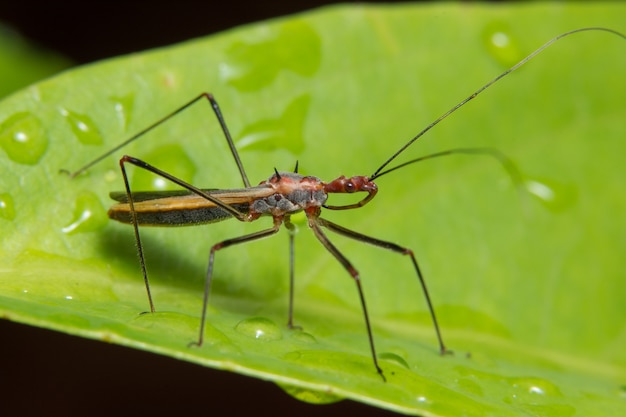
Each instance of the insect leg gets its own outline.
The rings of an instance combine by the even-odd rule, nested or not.
[[[131,222],[133,227],[139,260],[146,289],[150,307],[150,312],[154,314],[155,309],[151,293],[145,260],[145,257],[139,231],[137,216],[135,209],[129,182],[125,167],[126,158],[122,158],[119,162],[127,195],[131,216]]]
[[[273,235],[279,231],[283,219],[280,217],[274,217],[274,225],[272,228],[260,231],[250,234],[222,241],[212,246],[209,256],[209,262],[206,277],[200,326],[198,340],[189,344],[189,346],[202,346],[203,342],[206,319],[206,313],[213,275],[213,271],[215,252],[233,245],[249,242]]]
[[[225,137],[231,152],[234,158],[243,181],[245,187],[251,187],[242,163],[226,124],[224,118],[217,102],[211,94],[204,92],[179,108],[139,132],[82,167],[69,175],[73,178],[87,170],[105,158],[113,154],[124,147],[138,139],[145,134],[160,125],[182,112],[203,98],[208,100],[211,105]]]
[[[296,226],[291,223],[289,216],[285,216],[284,223],[289,232],[289,254],[290,258],[289,267],[289,297],[288,320],[287,324],[290,329],[299,328],[301,327],[293,325],[293,313],[294,309],[293,306],[294,302],[295,264],[295,249],[294,245],[295,235],[297,231]]]
[[[219,122],[233,156],[237,165],[243,181],[246,188],[250,187],[250,183],[245,172],[243,165],[228,129],[221,111],[217,102],[211,94],[207,93],[203,93],[198,99],[201,97],[206,97],[209,101]]]
[[[319,226],[326,226],[325,221],[319,218],[313,217],[309,217],[309,224],[314,233],[317,238],[323,245],[342,265],[352,277],[356,284],[363,312],[373,361],[376,369],[381,378],[386,382],[386,379],[378,363],[371,326],[362,287],[359,273],[350,262],[329,240]]]
[[[126,155],[120,159],[120,164],[122,167],[123,174],[125,175],[125,171],[123,165],[125,163],[129,163],[158,175],[212,202],[231,214],[237,219],[241,221],[246,221],[246,215],[234,208],[234,207],[223,202],[209,193],[164,171],[157,168],[137,158]],[[127,185],[126,193],[130,193],[130,187]],[[128,194],[129,203],[132,199],[132,196]],[[124,181],[127,183],[127,177]]]
[[[237,210],[194,186],[140,160],[129,156],[123,156],[119,162],[123,178],[129,206],[130,208],[131,222],[133,226],[138,255],[150,306],[150,312],[155,312],[155,309],[151,293],[143,248],[141,241],[137,216],[134,206],[134,202],[131,191],[125,164],[129,163],[143,169],[150,171],[183,187],[213,202],[225,210],[229,212],[236,218],[242,222],[246,219],[245,215]]]
[[[393,251],[401,254],[410,256],[413,265],[420,282],[430,313],[435,329],[439,344],[440,353],[443,355],[452,352],[447,350],[444,344],[434,310],[426,284],[416,259],[412,250],[407,248],[402,247],[396,244],[371,237],[345,228],[322,218],[318,218],[317,221],[319,225],[327,228],[332,231],[352,239]]]

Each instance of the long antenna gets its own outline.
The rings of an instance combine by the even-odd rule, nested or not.
[[[616,35],[626,40],[626,35],[611,29],[600,27],[589,27],[587,28],[580,28],[563,33],[551,39],[513,66],[484,85],[431,123],[397,151],[378,168],[369,178],[375,178],[379,176],[381,171],[410,146],[432,128],[461,107],[476,97],[485,90],[512,72],[518,69],[555,42],[563,38],[573,34],[588,31],[605,31]]]
[[[382,176],[409,165],[429,159],[456,154],[480,154],[490,156],[496,159],[501,164],[516,186],[520,187],[523,182],[523,178],[522,175],[512,160],[505,154],[494,148],[454,148],[416,158],[376,174],[376,176],[368,177],[370,181],[380,178]]]
[[[250,183],[247,177],[246,173],[231,136],[221,111],[217,102],[211,94],[207,93],[202,93],[187,103],[134,135],[106,152],[77,170],[71,173],[66,170],[61,171],[69,174],[71,179],[86,171],[97,163],[138,139],[149,131],[161,125],[175,116],[179,114],[197,102],[202,99],[207,99],[211,106],[220,125],[226,140],[237,165],[246,189],[250,187]]]

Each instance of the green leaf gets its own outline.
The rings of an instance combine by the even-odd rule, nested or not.
[[[417,164],[379,179],[378,197],[360,210],[324,212],[323,216],[348,228],[406,246],[415,252],[427,280],[445,340],[456,355],[442,357],[410,259],[334,235],[330,237],[361,273],[380,363],[388,380],[385,384],[373,368],[356,289],[348,274],[312,236],[303,217],[297,218],[295,320],[304,330],[287,330],[288,258],[287,234],[218,252],[204,347],[187,347],[197,336],[208,250],[215,242],[270,227],[269,218],[248,225],[232,221],[191,228],[141,230],[157,313],[140,315],[149,308],[136,258],[132,228],[105,220],[109,192],[123,190],[117,159],[126,153],[144,159],[203,188],[239,188],[242,182],[208,104],[200,103],[73,180],[58,170],[75,170],[204,91],[216,94],[236,142],[245,140],[241,155],[252,183],[269,177],[275,168],[288,171],[299,160],[300,172],[329,180],[341,175],[369,175],[412,136],[454,104],[555,35],[577,27],[600,25],[623,31],[626,5],[594,4],[455,5],[336,7],[238,29],[205,39],[87,66],[35,85],[0,102],[0,229],[1,239],[0,310],[3,318],[142,349],[275,382],[296,398],[321,404],[348,398],[401,412],[431,416],[616,415],[626,410],[626,316],[623,305],[626,286],[622,256],[626,251],[623,180],[626,42],[604,32],[585,32],[562,40],[446,120],[404,153],[398,162],[453,147],[495,147],[510,156],[522,171],[529,191],[520,198],[502,166],[487,157],[458,155]],[[132,184],[146,188],[154,181],[132,170]],[[357,196],[332,196],[329,205],[356,200]]]
[[[17,33],[10,28],[0,23],[0,68],[0,98],[27,86],[32,83],[59,72],[64,69],[68,68],[71,64],[69,60],[55,53],[38,48],[30,44]]]

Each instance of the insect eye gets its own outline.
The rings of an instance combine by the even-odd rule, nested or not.
[[[350,193],[355,192],[355,188],[356,188],[353,182],[349,181],[345,183],[345,188],[346,192]]]

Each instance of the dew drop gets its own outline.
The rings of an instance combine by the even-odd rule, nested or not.
[[[9,193],[0,193],[0,217],[9,220],[13,220],[15,217],[15,212],[14,201],[12,197]]]
[[[527,181],[526,184],[527,190],[532,194],[536,196],[542,200],[549,202],[553,201],[555,198],[555,193],[551,188],[546,185],[536,181]]]
[[[67,120],[74,134],[81,143],[89,145],[99,145],[103,143],[103,140],[101,135],[92,119],[85,115],[76,113],[63,108],[62,107],[59,111]]]
[[[389,352],[384,352],[378,355],[378,357],[382,360],[383,360],[395,363],[409,370],[409,366],[406,360],[397,354]]]
[[[78,196],[75,203],[75,207],[72,220],[69,224],[61,229],[62,232],[69,234],[98,231],[105,227],[107,223],[107,218],[105,210],[97,196],[90,192],[85,192]]]
[[[152,313],[148,311],[143,311],[135,316],[132,322],[133,325],[157,334],[163,334],[166,332],[172,336],[175,332],[186,338],[188,338],[197,332],[197,318],[188,315],[170,311],[157,311]],[[212,346],[219,343],[228,343],[228,338],[208,323],[205,329],[205,343]],[[180,343],[188,343],[194,340],[191,338],[190,340],[182,339],[186,341]]]
[[[124,96],[119,97],[115,96],[108,98],[113,102],[115,111],[119,121],[123,129],[126,129],[128,125],[131,121],[131,114],[134,104],[135,95],[131,93]]]
[[[499,22],[493,22],[487,26],[483,32],[483,39],[490,54],[504,67],[511,67],[525,57],[520,50],[514,36],[512,36],[510,29],[506,24]]]
[[[315,29],[303,20],[294,19],[279,25],[259,27],[254,35],[243,41],[239,40],[230,45],[226,52],[226,60],[219,67],[221,79],[241,91],[249,92],[258,90],[272,83],[280,71],[290,71],[301,76],[312,77],[317,71],[321,63],[321,40]]]
[[[343,400],[342,397],[326,392],[320,391],[316,391],[298,386],[281,383],[276,384],[287,393],[294,398],[307,403],[316,404],[331,404]]]
[[[107,170],[104,175],[103,178],[105,182],[110,183],[116,181],[118,181],[118,171],[114,170]]]
[[[33,114],[26,112],[21,112],[15,114],[4,121],[0,126],[0,145],[7,154],[10,159],[18,163],[30,165],[36,164],[47,150],[48,142],[45,133],[40,121]]]
[[[296,341],[308,344],[312,344],[317,343],[317,342],[316,338],[312,335],[308,333],[301,330],[293,330],[290,334],[291,339]]]
[[[525,187],[528,192],[535,197],[547,208],[553,212],[560,212],[572,206],[577,201],[577,193],[575,187],[562,184],[552,180],[532,178],[527,178],[524,182]]]
[[[272,321],[266,318],[260,317],[256,317],[247,319],[240,322],[236,325],[235,330],[242,334],[263,341],[273,341],[282,339],[282,333],[279,327]]]
[[[188,182],[193,182],[193,178],[196,172],[196,166],[179,144],[173,144],[160,147],[142,157],[143,160],[160,169],[170,173]],[[177,185],[157,175],[145,170],[134,170],[133,176],[131,183],[133,190],[160,190],[181,189]]]
[[[492,42],[494,46],[501,48],[507,47],[509,43],[509,39],[508,37],[505,33],[499,32],[494,32],[491,37]]]
[[[546,380],[534,377],[515,377],[513,378],[506,378],[506,381],[510,387],[507,398],[505,398],[505,402],[514,403],[523,406],[552,406],[556,397],[563,397],[557,386]]]
[[[558,387],[552,383],[544,379],[529,377],[523,377],[519,378],[510,378],[508,381],[516,392],[530,397],[545,396],[562,396],[562,395]]]
[[[295,98],[287,107],[281,116],[277,119],[270,119],[262,120],[248,126],[238,135],[237,146],[238,149],[271,151],[277,149],[286,149],[296,154],[302,152],[305,146],[303,133],[306,117],[311,99],[310,95],[306,94]]]

